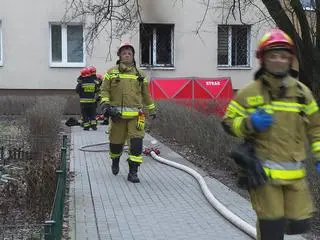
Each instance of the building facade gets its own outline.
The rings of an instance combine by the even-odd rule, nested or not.
[[[265,31],[272,27],[272,23],[261,22],[259,12],[253,13],[254,8],[245,10],[241,17],[237,15],[235,20],[229,13],[229,6],[222,1],[215,1],[207,8],[201,1],[147,0],[140,0],[141,6],[141,22],[134,31],[127,34],[122,40],[131,40],[136,49],[136,61],[139,67],[143,68],[151,78],[156,77],[174,78],[179,77],[204,77],[209,78],[230,77],[235,89],[241,88],[252,79],[253,73],[257,70],[258,64],[255,58],[255,51],[258,40]],[[88,54],[85,49],[86,21],[63,22],[66,6],[66,0],[45,1],[35,0],[19,1],[19,8],[15,1],[0,0],[0,90],[46,90],[50,91],[65,90],[73,90],[80,70],[84,66],[92,65],[96,66],[99,72],[103,73],[117,61],[116,52],[120,40],[113,39],[110,48],[107,40],[111,37],[101,34],[95,43],[93,51]]]

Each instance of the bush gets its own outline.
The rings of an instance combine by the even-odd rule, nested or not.
[[[34,101],[28,108],[24,110],[24,117],[17,121],[19,125],[10,128],[6,127],[6,131],[7,136],[2,135],[0,142],[1,147],[6,148],[6,152],[10,151],[14,153],[14,157],[8,157],[7,165],[16,167],[11,170],[10,175],[17,181],[9,181],[9,183],[0,185],[0,218],[4,224],[15,224],[20,221],[27,222],[27,221],[36,222],[45,220],[50,213],[52,206],[55,193],[56,181],[56,170],[60,161],[60,157],[62,117],[65,108],[66,100],[62,97],[34,97]],[[14,124],[8,117],[2,126],[10,126]],[[24,103],[16,100],[14,104],[21,105]],[[22,97],[18,99],[24,100]]]
[[[239,140],[228,135],[224,131],[221,126],[221,119],[214,115],[205,115],[191,108],[185,108],[175,102],[169,101],[162,101],[157,103],[157,109],[158,113],[157,124],[153,124],[148,126],[152,132],[155,132],[164,137],[175,141],[182,145],[190,146],[194,151],[200,155],[205,156],[209,159],[209,162],[200,162],[206,168],[231,169],[235,169],[236,167],[232,160],[229,159],[229,154],[231,149]],[[196,159],[194,164],[200,164]]]
[[[66,103],[63,107],[63,115],[76,115],[80,113],[79,95],[65,95],[61,94],[60,96],[49,96],[51,97],[43,96],[25,96],[21,95],[13,96],[0,96],[1,113],[0,114],[4,116],[23,115],[26,111],[26,110],[31,108],[38,102],[42,99],[43,100],[47,99],[47,100],[51,98],[53,100],[58,98],[60,102],[62,101]],[[48,111],[52,103],[48,102],[49,105],[47,107]]]
[[[79,96],[77,95],[71,95],[73,96],[68,96],[64,98],[66,100],[66,104],[64,108],[63,113],[65,115],[79,115],[80,113],[80,103]]]
[[[1,111],[1,115],[19,115],[23,114],[26,110],[34,105],[36,101],[36,97],[34,96],[1,96],[0,99]]]
[[[27,186],[26,197],[27,195],[27,207],[43,219],[48,210],[51,209],[52,201],[54,199],[56,179],[56,174],[55,170],[58,168],[59,160],[61,137],[59,133],[61,130],[61,121],[66,101],[64,98],[58,97],[37,97],[37,102],[33,107],[27,110],[25,115],[26,121],[26,135],[30,146],[30,150],[32,154],[32,159],[28,161],[26,165],[25,178]]]

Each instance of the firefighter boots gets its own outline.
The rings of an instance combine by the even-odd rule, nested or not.
[[[112,170],[112,172],[115,176],[116,175],[119,173],[119,164],[120,158],[114,158],[116,159],[112,159],[112,168],[111,166]]]
[[[141,164],[134,162],[132,162],[132,161],[128,159],[129,168],[129,172],[127,180],[133,183],[139,183],[140,181],[137,175],[139,165]]]

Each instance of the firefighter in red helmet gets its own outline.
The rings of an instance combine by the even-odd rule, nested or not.
[[[264,35],[260,41],[255,55],[260,60],[260,68],[255,75],[255,80],[239,91],[229,105],[225,114],[222,124],[226,132],[234,136],[244,138],[246,142],[233,152],[232,156],[238,165],[245,169],[248,179],[248,186],[252,204],[257,216],[257,235],[259,240],[284,240],[284,234],[301,234],[308,231],[310,222],[314,212],[314,207],[306,176],[305,162],[308,158],[305,144],[309,136],[314,159],[315,169],[320,174],[320,118],[319,109],[311,92],[305,85],[292,76],[291,70],[295,55],[295,46],[292,40],[286,33],[279,29],[273,29]]]
[[[98,91],[98,84],[96,74],[96,68],[93,66],[83,68],[80,72],[80,75],[77,80],[76,92],[79,94],[80,99],[81,117],[83,122],[82,125],[84,130],[89,130],[91,127],[93,130],[97,130],[96,111],[96,95]]]

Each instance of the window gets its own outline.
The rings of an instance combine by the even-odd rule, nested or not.
[[[4,65],[3,64],[3,49],[2,45],[3,41],[2,40],[2,24],[0,20],[0,66]]]
[[[300,1],[302,5],[305,10],[313,10],[315,5],[315,4],[314,0],[300,0]]]
[[[75,25],[77,24],[68,25],[56,24],[52,23],[50,26],[50,41],[51,45],[50,52],[50,67],[81,67],[85,65],[84,43],[83,30],[83,25]]]
[[[173,38],[174,24],[140,24],[140,58],[141,56],[140,63],[141,67],[174,67],[173,61],[174,63],[173,52]]]
[[[250,67],[250,26],[244,25],[218,25],[218,66],[225,67]]]

